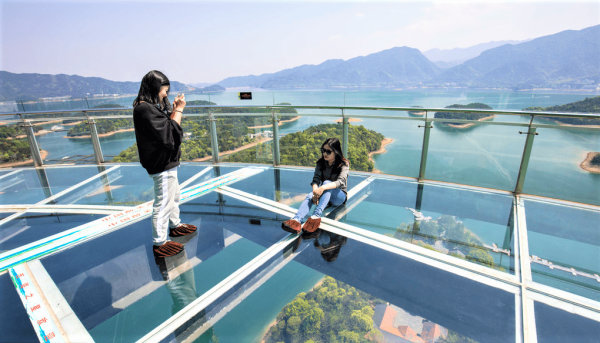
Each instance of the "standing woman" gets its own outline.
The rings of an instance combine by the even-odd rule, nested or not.
[[[282,228],[286,231],[293,233],[301,232],[301,223],[309,212],[313,204],[317,205],[313,214],[302,227],[306,232],[314,232],[320,225],[322,212],[329,204],[333,206],[338,206],[346,202],[347,196],[347,182],[349,167],[349,162],[342,154],[340,141],[336,138],[328,138],[322,145],[320,149],[322,156],[317,162],[313,178],[311,184],[313,191],[307,195],[296,214],[293,218],[282,223]]]
[[[167,77],[159,71],[153,70],[146,74],[142,79],[138,96],[133,103],[133,116],[137,146],[141,164],[147,171],[154,183],[154,198],[152,217],[153,239],[154,246],[153,250],[155,257],[166,257],[175,255],[183,250],[183,244],[167,240],[167,234],[170,227],[170,236],[174,237],[186,235],[196,231],[196,226],[188,224],[182,224],[179,217],[179,208],[180,192],[177,174],[181,152],[180,145],[182,141],[183,131],[181,124],[182,113],[186,104],[184,94],[175,97],[172,109],[168,99],[170,83]]]

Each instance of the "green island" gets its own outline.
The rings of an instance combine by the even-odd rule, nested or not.
[[[426,111],[422,110],[419,110],[423,108],[422,106],[410,106],[416,109],[414,110],[408,111],[406,112],[410,115],[417,116],[422,116],[426,114]]]
[[[600,96],[587,98],[583,100],[567,104],[547,107],[529,107],[522,110],[527,111],[559,112],[578,113],[600,113]],[[600,126],[600,119],[575,118],[561,117],[541,117],[560,123],[558,124],[575,125],[595,125]]]
[[[9,163],[16,162],[25,161],[31,158],[31,151],[27,139],[12,139],[0,138],[0,150],[2,153],[0,156],[0,163]]]
[[[96,128],[99,135],[105,136],[121,130],[133,129],[133,119],[121,118],[116,118],[114,119],[96,119]],[[89,126],[87,121],[82,121],[68,130],[67,135],[68,138],[85,137],[90,137]],[[104,111],[102,112],[93,112],[92,115],[111,116],[123,115],[127,112],[119,111]],[[123,108],[125,107],[117,104],[104,104],[93,107],[94,108]],[[63,121],[63,124],[67,124],[70,121]]]
[[[474,262],[489,267],[500,270],[504,270],[504,268],[495,264],[492,256],[479,238],[466,228],[464,224],[453,216],[443,215],[435,220],[431,219],[420,220],[410,224],[402,223],[391,236],[397,239],[416,244],[430,250],[447,253],[449,255]]]
[[[181,161],[189,161],[204,158],[212,154],[210,143],[210,128],[206,116],[198,117],[193,114],[208,114],[208,108],[186,108],[181,124],[185,135],[181,147],[182,152]],[[255,131],[249,128],[261,124],[268,124],[270,118],[253,116],[215,116],[218,133],[218,144],[220,152],[232,150],[260,141],[259,137],[251,135]],[[271,115],[271,110],[266,108],[231,108],[226,107],[210,109],[213,114],[225,113],[240,114],[262,113],[266,116]],[[139,161],[137,154],[137,146],[134,144],[114,158],[112,162],[128,162]],[[297,111],[292,108],[281,108],[275,110],[283,121],[297,116]],[[193,106],[200,105],[216,105],[215,103],[203,100],[189,101],[187,105]],[[281,103],[280,105],[289,105],[289,103]]]
[[[434,118],[447,119],[453,119],[470,120],[477,121],[491,119],[496,115],[490,114],[480,113],[446,112],[434,112]],[[456,104],[451,105],[444,107],[450,109],[473,109],[492,110],[493,108],[483,103],[471,103],[466,105]],[[459,124],[451,123],[439,123],[455,128],[466,128],[475,125],[474,123]]]
[[[4,164],[7,163],[20,162],[28,160],[31,158],[31,151],[29,147],[29,144],[26,138],[18,138],[26,134],[23,128],[19,125],[14,124],[12,125],[4,125],[0,126],[0,163]],[[41,130],[41,126],[33,126],[34,133]]]
[[[343,131],[342,125],[338,124],[321,124],[307,128],[300,132],[290,133],[280,138],[280,161],[282,165],[306,166],[314,167],[316,162],[321,156],[319,149],[324,141],[330,137],[342,137]],[[366,129],[362,124],[358,126],[349,124],[348,132],[349,139],[348,154],[347,158],[350,160],[350,169],[360,171],[366,171],[371,172],[374,168],[374,163],[369,160],[369,153],[378,150],[384,137],[381,133]],[[243,162],[250,163],[255,161],[255,157],[261,150],[266,153],[271,151],[272,145],[263,143],[257,145],[256,150],[249,149],[230,155],[227,160],[230,162]]]
[[[384,317],[389,317],[393,323],[396,314],[395,307],[382,300],[326,275],[310,292],[298,294],[293,301],[284,306],[263,338],[264,343],[277,343],[281,342],[302,343],[334,342],[353,343],[382,342],[387,341],[385,335],[394,335],[398,339],[418,338],[422,342],[455,343],[462,342],[474,343],[475,341],[417,316],[403,312],[403,315],[417,322],[421,322],[419,337],[412,327],[406,326],[401,330],[388,324]]]

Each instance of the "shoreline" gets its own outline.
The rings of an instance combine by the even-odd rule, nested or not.
[[[580,163],[580,168],[588,172],[596,174],[600,174],[600,166],[591,164],[591,161],[595,156],[600,155],[600,152],[588,152],[586,157],[584,161]]]
[[[19,166],[27,164],[33,163],[33,158],[23,161],[11,162],[5,163],[1,163],[0,166],[2,168],[10,167]],[[46,150],[40,150],[40,154],[42,159],[42,161],[47,157],[48,153]]]
[[[279,127],[285,123],[296,121],[300,119],[302,117],[300,116],[296,116],[291,119],[287,120],[280,120],[278,124]],[[247,127],[249,128],[247,129],[256,129],[272,127],[271,123],[266,125],[252,126]]]
[[[443,122],[439,124],[441,124],[449,126],[453,128],[468,128],[477,124],[475,123],[458,124],[448,123],[443,123]],[[493,115],[476,120],[478,121],[484,121],[491,120],[497,116],[495,114]]]
[[[219,158],[244,150],[251,148],[259,144],[260,144],[273,140],[273,138],[262,138],[257,141],[244,145],[233,150],[231,150],[223,152],[219,152]],[[211,155],[200,158],[194,159],[193,158],[192,162],[203,162],[212,159],[212,155]]]
[[[278,323],[277,319],[275,318],[272,322],[268,324],[263,332],[262,336],[261,343],[265,343],[266,341],[266,336],[272,327]],[[317,282],[307,293],[314,290],[316,288],[322,284],[325,276],[318,281]]]
[[[135,128],[131,128],[127,129],[123,129],[106,133],[98,134],[98,137],[106,137],[111,136],[117,133],[124,132],[130,132],[135,130]],[[63,138],[76,139],[87,139],[91,138],[91,135],[81,135],[79,136],[63,136]]]
[[[544,117],[547,118],[553,122],[558,124],[560,126],[573,127],[578,128],[576,127],[594,128],[600,128],[600,125],[579,125],[563,123],[559,121],[552,119],[548,117]]]
[[[357,118],[348,118],[348,122],[350,123],[351,122],[361,122],[364,120]],[[343,118],[339,118],[339,119],[334,120],[334,122],[338,123],[342,123],[343,122]]]
[[[372,157],[373,155],[378,154],[382,154],[388,151],[384,148],[389,144],[390,144],[395,140],[391,138],[384,138],[381,142],[380,148],[377,150],[369,153],[369,161],[373,162],[375,165],[375,162]],[[374,168],[371,173],[382,174],[382,172],[378,169]]]

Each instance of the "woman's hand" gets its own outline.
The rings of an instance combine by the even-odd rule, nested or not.
[[[323,192],[324,191],[322,187],[319,187],[313,190],[313,204],[314,202],[317,206],[318,204],[319,198],[320,198]]]
[[[185,96],[184,94],[178,94],[180,95],[176,96],[173,102],[174,111],[175,110],[183,111],[186,105]]]

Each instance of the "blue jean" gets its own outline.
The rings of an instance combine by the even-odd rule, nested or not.
[[[338,206],[342,204],[346,199],[346,195],[340,188],[337,188],[324,191],[321,196],[314,212],[312,216],[321,217],[323,211],[329,203],[333,206]],[[313,198],[313,194],[311,191],[306,197],[303,201],[301,205],[293,219],[299,221],[297,222],[302,222],[309,212],[313,204],[312,200]],[[323,185],[330,183],[332,182],[328,180],[324,181]]]

